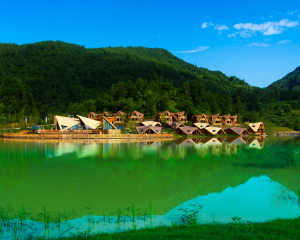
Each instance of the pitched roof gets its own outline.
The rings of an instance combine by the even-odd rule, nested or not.
[[[181,111],[183,112],[178,112],[174,114],[185,114],[185,111]]]
[[[88,126],[92,129],[96,129],[100,124],[100,122],[92,119],[88,118],[78,115],[77,116],[79,119],[83,124]]]
[[[114,115],[122,115],[127,114],[121,111],[119,111],[113,114]]]
[[[193,117],[197,116],[195,117],[201,116],[199,117],[205,116],[203,117],[208,117],[210,116],[203,113],[202,114],[198,114],[193,116]]]
[[[219,114],[213,114],[215,115],[211,115],[210,117],[219,117]]]
[[[236,127],[230,127],[232,128],[228,128],[237,134],[239,135],[243,135],[241,134],[245,131],[247,131],[248,134],[248,130],[246,128]]]
[[[206,127],[205,130],[206,130],[213,135],[218,135],[218,134],[220,131],[224,133],[223,129],[222,128],[214,127]]]
[[[194,127],[186,126],[185,127],[181,127],[177,128],[179,129],[183,132],[188,135],[192,134],[194,131],[198,129],[199,128]]]
[[[211,126],[207,123],[193,123],[193,125],[194,125],[201,130],[202,129],[208,127],[209,127]]]
[[[173,116],[175,119],[176,121],[178,118],[175,113],[172,113],[166,110],[157,114],[162,115],[168,113],[169,116]]]
[[[141,122],[141,125],[146,126],[157,126],[157,125],[161,126],[162,125],[158,122],[154,121],[144,121],[146,122]]]
[[[249,127],[255,132],[257,132],[259,128],[262,123],[263,122],[259,122],[255,123],[249,123]]]
[[[136,129],[138,133],[139,134],[143,134],[149,129],[151,129],[154,133],[159,134],[161,133],[161,129],[163,129],[161,127],[151,126],[139,126],[137,127],[136,128]]]
[[[237,115],[234,115],[229,118],[237,118]]]
[[[72,127],[80,123],[79,119],[75,118],[72,118],[60,116],[54,116],[54,125],[58,124],[60,129],[63,130],[67,130]],[[64,127],[64,128],[62,127],[63,125]]]
[[[230,114],[226,115],[220,116],[223,118],[230,118]]]
[[[176,129],[180,127],[184,127],[184,124],[179,122],[167,122],[167,123],[172,129]]]
[[[105,111],[106,112],[103,112],[99,114],[100,116],[107,115],[112,115],[110,113]]]

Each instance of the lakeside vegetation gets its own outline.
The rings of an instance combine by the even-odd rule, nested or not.
[[[85,238],[92,239],[158,239],[206,239],[210,240],[219,239],[264,239],[268,240],[283,239],[297,239],[300,234],[300,219],[299,217],[295,219],[279,219],[262,223],[250,223],[245,224],[238,221],[234,221],[229,224],[225,224],[214,222],[210,224],[183,225],[163,226],[155,228],[147,228],[139,230],[132,230],[120,233],[114,233],[110,234],[106,233],[100,233],[92,235],[87,232],[76,234],[70,237],[51,238],[54,239],[72,240]]]
[[[250,86],[245,81],[233,76],[229,77],[218,71],[210,71],[204,68],[199,68],[176,57],[166,50],[157,48],[127,47],[87,49],[82,46],[60,42],[47,41],[38,43],[21,45],[13,44],[0,44],[0,127],[4,125],[5,118],[9,124],[22,125],[27,116],[29,124],[43,124],[48,116],[48,122],[53,120],[53,115],[85,115],[89,112],[118,111],[130,112],[134,110],[144,113],[146,118],[151,119],[156,113],[167,109],[172,112],[185,111],[190,121],[191,116],[204,112],[208,114],[238,114],[238,122],[246,122],[269,121],[280,127],[288,127],[296,130],[300,130],[300,92],[297,88],[287,89],[272,85],[265,89]]]

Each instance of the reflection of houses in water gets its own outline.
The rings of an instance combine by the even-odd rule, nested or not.
[[[248,140],[249,146],[248,144],[249,148],[262,149],[264,144],[264,138],[261,137],[257,138],[253,137],[255,138],[251,138]]]

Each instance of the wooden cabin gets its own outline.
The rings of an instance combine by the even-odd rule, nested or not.
[[[115,113],[111,116],[113,116],[115,118],[114,123],[122,123],[123,122],[123,118],[126,117],[126,113],[122,112],[123,111],[119,111]]]
[[[162,127],[150,126],[138,126],[137,128],[136,126],[137,133],[140,134],[161,134]]]
[[[144,114],[141,113],[137,111],[134,111],[130,113],[129,116],[128,115],[130,121],[139,122],[143,122],[143,120]]]
[[[94,112],[89,112],[91,113],[88,113],[87,117],[91,119],[92,119],[96,118],[100,116],[101,115]]]
[[[192,123],[208,123],[209,121],[209,115],[207,115],[203,113],[201,114],[192,116]]]
[[[100,113],[99,116],[102,117],[102,116],[107,117],[112,116],[112,114],[108,112],[105,111],[105,112]]]
[[[115,119],[114,117],[107,117],[107,118],[103,116],[102,116],[100,117],[99,117],[93,120],[95,120],[101,122],[101,127],[104,133],[111,134],[120,134],[121,132],[121,130],[117,129],[117,128],[113,123]]]
[[[211,115],[210,118],[210,125],[222,125],[222,120],[219,115],[220,114],[213,114],[215,115]]]
[[[255,134],[256,135],[260,135],[265,133],[264,128],[264,124],[262,122],[259,122],[255,123],[249,123],[249,125],[248,132],[251,133]]]
[[[220,117],[223,125],[232,125],[231,118],[230,120],[230,115],[228,114],[229,115],[225,115]]]
[[[180,127],[184,127],[185,125],[183,123],[179,122],[167,122],[166,125],[166,127],[171,128],[175,130]]]
[[[198,128],[196,127],[184,126],[186,127],[180,127],[176,129],[176,133],[180,135],[199,135],[201,134]]]
[[[230,116],[231,124],[232,125],[237,125],[238,124],[237,119],[237,115],[233,115],[235,116]]]
[[[185,111],[181,111],[183,112],[173,113],[176,117],[178,119],[176,121],[183,123],[186,123],[187,121],[187,114],[186,116]]]
[[[225,135],[225,133],[223,129],[218,127],[207,127],[203,129],[203,133],[206,135]]]
[[[232,128],[228,128],[226,131],[227,134],[236,135],[249,135],[249,133],[247,129],[246,128],[236,127],[230,127]]]
[[[142,122],[138,125],[141,126],[156,126],[161,127],[161,123],[153,121],[144,121],[146,122]]]
[[[161,112],[156,114],[156,118],[155,116],[156,121],[161,121],[163,116],[164,118],[165,116],[166,122],[177,122],[186,123],[187,121],[187,116],[184,111],[176,113],[172,113],[166,110],[166,111]]]

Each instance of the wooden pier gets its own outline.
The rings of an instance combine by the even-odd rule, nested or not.
[[[288,131],[286,132],[276,132],[274,135],[277,137],[300,137],[300,132],[298,131],[292,131],[288,132]]]
[[[135,139],[169,139],[167,140],[173,139],[173,134],[95,134],[87,132],[88,133],[84,133],[80,132],[82,133],[52,133],[54,134],[48,133],[35,134],[25,133],[5,133],[1,134],[2,139],[3,138],[25,139],[122,139],[126,140]]]

